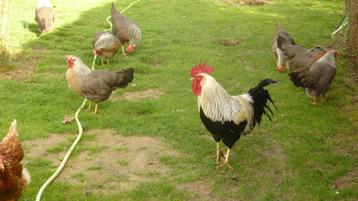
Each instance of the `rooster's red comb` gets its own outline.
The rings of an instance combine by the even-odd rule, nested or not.
[[[214,68],[210,66],[205,63],[200,63],[198,64],[191,69],[191,77],[194,77],[201,73],[211,74],[214,70]]]

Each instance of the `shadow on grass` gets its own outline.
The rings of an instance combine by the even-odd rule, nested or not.
[[[41,32],[39,32],[38,27],[38,25],[36,23],[24,21],[21,21],[21,23],[25,29],[26,29],[31,32],[36,34],[37,36],[37,37],[41,35]]]

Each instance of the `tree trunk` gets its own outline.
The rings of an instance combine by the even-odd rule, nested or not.
[[[345,5],[346,7],[345,12],[349,19],[348,32],[348,42],[347,44],[350,56],[354,57],[353,58],[353,60],[358,66],[358,0],[345,0]]]
[[[6,52],[7,40],[7,34],[8,16],[8,6],[9,8],[8,2],[9,4],[8,0],[0,0],[0,64],[3,63],[5,63],[7,56]]]

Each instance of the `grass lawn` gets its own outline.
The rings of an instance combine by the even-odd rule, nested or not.
[[[337,60],[337,75],[329,92],[327,102],[315,108],[303,91],[293,86],[286,74],[276,73],[275,60],[271,50],[271,42],[277,21],[288,31],[298,44],[308,47],[319,45],[330,46],[333,42],[330,35],[343,14],[344,0],[273,0],[262,6],[234,6],[221,0],[143,0],[124,13],[140,24],[143,37],[135,53],[126,58],[118,52],[109,65],[97,65],[96,69],[116,70],[127,66],[135,67],[135,81],[125,89],[118,89],[110,100],[100,104],[98,116],[83,111],[80,118],[85,129],[83,138],[61,177],[70,179],[58,179],[44,192],[43,201],[57,201],[177,200],[349,200],[358,200],[357,99],[357,83],[350,80],[351,64],[342,57]],[[41,186],[54,171],[64,150],[68,149],[77,132],[76,123],[65,125],[61,123],[65,115],[73,115],[83,100],[68,89],[65,74],[67,68],[64,55],[69,54],[79,56],[89,67],[92,60],[91,38],[95,32],[109,27],[105,19],[110,13],[110,0],[54,1],[56,15],[55,28],[50,32],[39,37],[35,34],[34,13],[35,4],[25,0],[11,0],[9,42],[12,59],[11,64],[2,68],[10,71],[0,73],[0,132],[5,133],[13,118],[17,119],[22,141],[26,144],[25,160],[32,176],[32,182],[24,192],[21,200],[26,201],[34,200],[37,192]],[[260,127],[256,127],[250,135],[241,138],[234,147],[231,162],[234,170],[222,169],[217,170],[214,162],[215,144],[199,119],[196,100],[191,90],[189,69],[202,60],[215,67],[214,77],[232,94],[243,93],[266,77],[282,81],[268,88],[278,108],[271,123],[265,116]],[[145,157],[157,157],[155,162],[145,166],[147,171],[142,170],[129,175],[125,173],[136,167],[132,157],[141,161],[138,155]],[[135,100],[125,97],[125,93],[138,93],[144,96],[150,90],[156,97]],[[113,188],[112,180],[131,183],[130,188]],[[223,39],[239,40],[238,46],[224,46],[219,42]],[[37,157],[27,153],[39,147],[45,149],[43,156]],[[122,9],[132,2],[131,0],[116,0],[117,8]],[[106,176],[112,175],[109,180],[103,179],[104,175],[99,173],[105,167]],[[87,170],[95,175],[94,180],[89,181]],[[123,174],[119,175],[112,163],[120,167]],[[45,146],[46,139],[52,139],[50,146]],[[76,171],[76,166],[90,165]],[[123,158],[105,157],[110,154]],[[142,148],[135,148],[140,140]],[[99,155],[107,160],[101,161]],[[68,170],[74,170],[70,176]],[[76,163],[79,159],[85,162]]]

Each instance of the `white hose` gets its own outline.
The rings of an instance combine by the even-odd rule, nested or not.
[[[85,98],[82,104],[78,109],[75,114],[75,118],[78,128],[78,134],[75,140],[68,151],[67,152],[58,168],[57,169],[52,175],[42,186],[38,192],[36,197],[36,201],[40,201],[41,199],[41,197],[45,189],[54,181],[57,176],[61,173],[69,159],[75,147],[76,147],[80,140],[82,136],[83,132],[83,128],[78,118],[81,111],[86,104],[87,103],[87,99]],[[97,55],[94,55],[94,58],[92,64],[92,70],[94,70],[95,62]]]
[[[40,201],[41,199],[42,194],[49,184],[53,182],[57,176],[61,173],[64,167],[72,153],[72,152],[78,143],[81,138],[83,133],[83,129],[81,124],[78,118],[80,112],[86,104],[87,100],[85,98],[82,104],[75,114],[75,120],[76,120],[79,131],[77,136],[75,140],[70,148],[66,154],[64,158],[61,163],[57,169],[53,174],[42,186],[38,192],[36,197],[36,201]]]
[[[87,99],[85,98],[82,104],[78,109],[75,114],[75,118],[78,128],[79,129],[78,134],[75,140],[66,154],[64,158],[61,163],[57,169],[52,175],[42,186],[38,192],[36,197],[36,201],[40,201],[42,195],[44,191],[55,179],[63,170],[71,155],[75,147],[76,147],[80,140],[82,136],[83,132],[83,128],[78,118],[79,115],[81,111],[86,104],[87,103]],[[128,9],[133,5],[142,0],[138,0],[133,2],[128,6],[119,13],[121,13],[125,12]],[[94,70],[95,62],[97,55],[94,55],[93,61],[92,64],[92,70]],[[113,29],[112,28],[112,24],[109,20],[111,16],[110,16],[106,18],[106,20],[110,25],[110,29]],[[105,30],[105,31],[109,30],[109,29]]]

